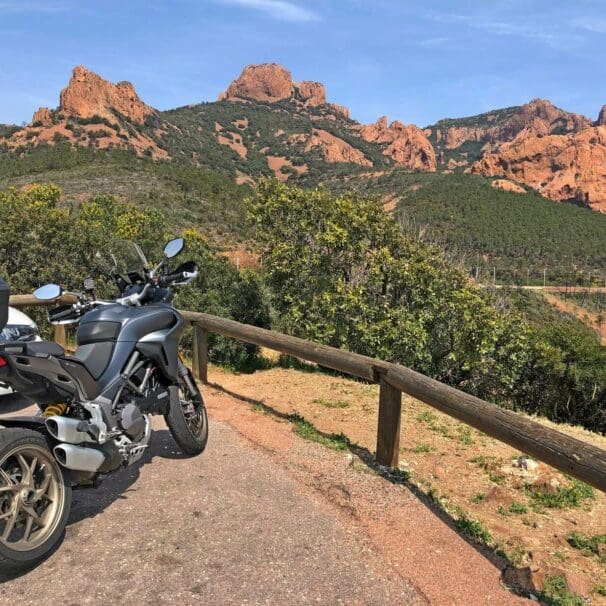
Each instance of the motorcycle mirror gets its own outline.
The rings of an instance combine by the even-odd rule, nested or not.
[[[168,259],[172,258],[178,255],[184,249],[185,243],[183,238],[177,238],[172,240],[167,243],[164,249],[164,256]]]
[[[47,284],[33,291],[33,295],[36,299],[45,301],[46,300],[52,300],[57,298],[61,296],[62,290],[60,286],[55,284]]]

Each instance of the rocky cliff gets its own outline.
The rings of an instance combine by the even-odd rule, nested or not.
[[[289,100],[307,107],[327,106],[345,118],[349,118],[349,110],[341,106],[327,102],[325,89],[324,85],[318,82],[310,81],[295,82],[287,69],[275,63],[268,64],[250,65],[245,67],[239,77],[230,84],[226,91],[220,94],[218,100],[241,101],[251,100],[261,102],[274,103],[285,100]]]
[[[535,99],[521,106],[490,112],[467,118],[443,120],[427,128],[425,132],[440,152],[456,150],[470,143],[480,145],[476,149],[477,156],[487,151],[493,151],[496,146],[512,140],[520,135],[527,136],[542,136],[550,134],[562,134],[578,132],[592,125],[590,120],[578,114],[567,112],[554,106],[549,100]],[[462,154],[460,160],[469,163],[479,158]]]
[[[473,164],[471,171],[489,176],[505,176],[535,188],[545,196],[555,200],[570,201],[582,204],[599,211],[606,211],[606,126],[584,128],[580,132],[564,135],[529,135],[521,132],[513,141],[501,144],[494,152],[485,154],[481,159]]]
[[[150,117],[157,127],[161,125],[156,110],[142,102],[130,82],[111,83],[83,66],[78,66],[73,69],[72,76],[66,88],[61,91],[59,106],[55,109],[41,107],[35,112],[29,125],[13,134],[7,141],[9,148],[20,149],[41,144],[54,145],[58,143],[68,143],[72,145],[90,146],[102,149],[117,147],[129,147],[139,155],[147,155],[154,158],[167,158],[169,154],[158,145],[158,141],[141,127]]]
[[[131,83],[125,81],[114,84],[102,78],[93,72],[82,66],[78,66],[73,69],[72,77],[66,88],[61,91],[59,111],[72,116],[87,118],[94,116],[100,116],[112,121],[116,121],[116,114],[133,123],[142,124],[147,116],[156,114],[154,109],[142,102]]]
[[[431,144],[421,129],[414,125],[405,125],[397,120],[388,125],[387,117],[383,116],[376,123],[359,127],[359,134],[365,141],[377,143],[384,145],[383,154],[391,158],[399,166],[415,170],[435,171],[437,167],[435,152]]]

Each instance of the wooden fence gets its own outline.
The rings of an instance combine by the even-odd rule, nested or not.
[[[606,492],[606,450],[602,449],[541,424],[521,414],[502,408],[449,386],[402,366],[294,337],[203,313],[182,311],[183,316],[193,326],[193,370],[197,380],[207,383],[208,351],[208,334],[214,333],[264,347],[380,384],[376,455],[378,463],[391,467],[398,466],[400,442],[402,392],[407,394],[519,450],[601,490]],[[11,297],[11,304],[21,306],[41,303],[28,296]],[[65,342],[65,332],[55,332],[56,341]]]

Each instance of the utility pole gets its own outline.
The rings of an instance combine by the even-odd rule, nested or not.
[[[493,283],[496,287],[496,267],[493,267]],[[605,282],[606,284],[606,281]]]

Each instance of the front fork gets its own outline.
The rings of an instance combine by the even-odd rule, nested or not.
[[[192,378],[189,368],[179,359],[178,366],[178,371],[179,377],[185,385],[191,397],[195,397],[197,390]]]

